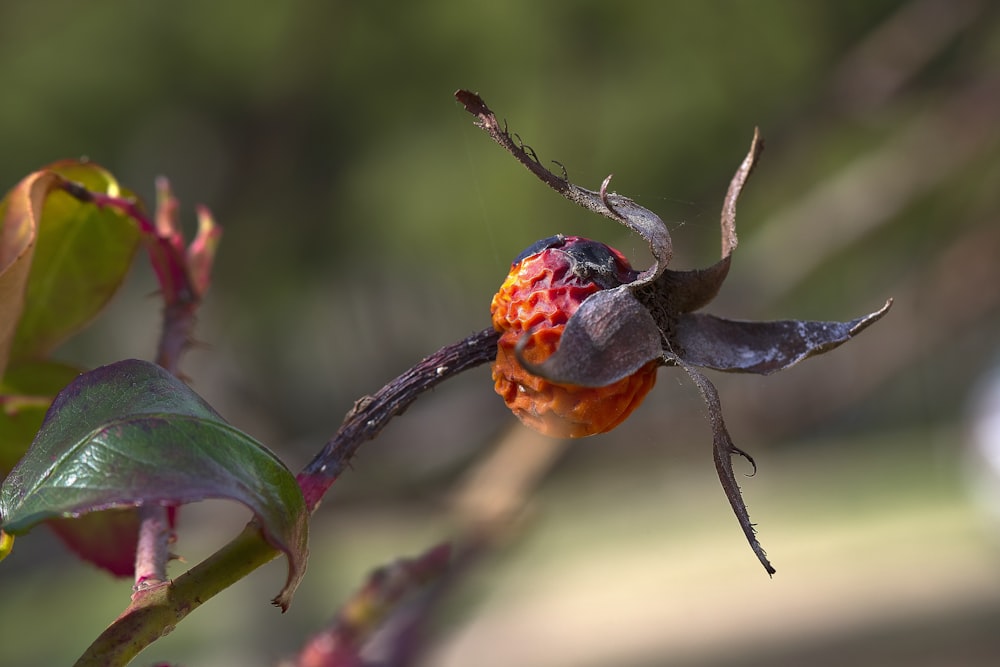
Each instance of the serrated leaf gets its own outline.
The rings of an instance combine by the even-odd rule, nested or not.
[[[72,517],[103,509],[153,503],[173,506],[210,498],[233,499],[251,508],[267,542],[287,555],[290,569],[285,587],[275,602],[286,607],[307,563],[308,513],[293,474],[264,446],[228,424],[195,392],[157,365],[137,360],[125,360],[81,375],[56,397],[32,446],[0,487],[0,526],[9,533],[22,534],[38,523],[56,517]]]
[[[12,359],[29,359],[43,357],[87,324],[98,314],[122,283],[139,243],[140,233],[131,220],[118,211],[81,202],[61,191],[53,191],[46,197],[37,222],[37,239],[27,285],[25,302],[13,343]],[[119,195],[121,189],[111,174],[96,164],[77,161],[62,161],[48,166],[44,171],[81,183],[91,191]]]

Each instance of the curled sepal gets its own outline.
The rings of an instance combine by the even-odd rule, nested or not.
[[[185,384],[155,364],[129,359],[81,375],[56,396],[30,449],[0,486],[0,527],[11,534],[23,534],[39,522],[58,517],[71,518],[95,511],[153,503],[172,506],[213,498],[235,500],[250,508],[266,541],[289,557],[287,584],[274,602],[286,609],[305,568],[307,556],[308,513],[294,476],[267,448],[230,425]]]
[[[603,182],[599,192],[594,192],[575,185],[567,181],[564,196],[587,209],[619,222],[644,239],[649,247],[655,262],[638,276],[629,286],[631,290],[653,281],[662,273],[672,256],[672,242],[665,224],[657,215],[626,197],[606,191],[613,175],[609,175]]]
[[[674,338],[680,350],[680,356],[689,364],[726,371],[762,374],[766,375],[789,367],[809,357],[827,352],[847,341],[881,318],[893,304],[890,298],[882,308],[868,315],[846,322],[802,321],[793,320],[762,322],[730,320],[702,313],[693,313],[680,316],[676,322]]]
[[[662,356],[662,344],[660,332],[650,313],[630,292],[627,285],[596,292],[588,297],[568,321],[560,339],[558,349],[540,364],[529,363],[522,355],[523,347],[530,337],[526,335],[520,341],[516,350],[518,361],[528,372],[559,384],[589,387],[603,387],[629,376],[647,363]]]
[[[729,272],[732,253],[738,242],[736,231],[736,205],[741,193],[763,150],[764,144],[759,132],[759,128],[755,128],[749,151],[732,178],[724,201],[720,218],[721,236],[721,259],[713,265],[703,269],[679,271],[666,269],[656,281],[657,292],[669,302],[665,306],[673,313],[684,313],[698,310],[713,300],[721,288]]]
[[[743,188],[755,166],[764,147],[763,140],[760,135],[759,128],[755,127],[749,151],[731,181],[724,201],[721,217],[722,247],[721,253],[723,262],[728,259],[737,245],[737,237],[735,229],[735,221],[736,205]]]
[[[672,359],[688,374],[698,387],[708,409],[713,436],[713,456],[720,482],[750,546],[769,575],[773,575],[776,571],[769,561],[765,552],[757,537],[733,470],[732,455],[739,455],[748,461],[755,473],[756,465],[751,456],[734,445],[724,422],[720,400],[716,389],[706,376],[677,358]]]
[[[495,141],[544,183],[568,199],[585,208],[622,224],[643,238],[649,245],[654,260],[654,264],[640,274],[630,286],[632,290],[655,279],[664,270],[672,255],[672,242],[665,225],[657,215],[623,196],[606,191],[612,176],[606,178],[597,192],[580,187],[570,182],[564,173],[560,177],[544,167],[532,149],[513,137],[506,127],[502,127],[496,117],[479,95],[467,90],[459,90],[454,95],[469,113],[476,116],[478,125]]]

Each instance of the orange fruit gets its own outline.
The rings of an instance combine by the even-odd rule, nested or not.
[[[549,436],[577,438],[609,431],[625,420],[642,401],[655,382],[658,361],[651,361],[631,375],[609,385],[596,388],[553,382],[530,373],[518,362],[515,350],[524,335],[528,337],[522,351],[523,358],[530,363],[539,364],[555,352],[567,322],[587,297],[600,290],[631,282],[637,274],[620,252],[601,243],[583,238],[557,236],[536,243],[519,256],[491,303],[492,325],[501,334],[492,373],[496,391],[520,420],[533,429]]]

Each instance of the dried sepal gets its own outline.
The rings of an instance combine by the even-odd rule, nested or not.
[[[664,271],[672,256],[672,241],[665,225],[660,217],[626,197],[606,191],[613,175],[609,175],[602,184],[600,192],[596,193],[568,182],[569,192],[563,195],[581,206],[605,216],[622,224],[645,240],[648,244],[654,260],[653,264],[644,271],[640,272],[635,281],[629,284],[629,288],[634,290],[654,280]]]
[[[585,387],[604,387],[630,375],[649,362],[662,356],[662,339],[656,323],[648,311],[632,294],[627,284],[616,288],[599,291],[588,297],[568,321],[560,339],[558,349],[540,364],[532,364],[524,358],[522,352],[528,336],[523,337],[516,348],[518,362],[529,372],[554,382]]]
[[[730,257],[738,242],[735,227],[736,204],[744,186],[755,166],[764,147],[763,139],[761,138],[759,128],[755,127],[749,151],[731,181],[724,202],[721,216],[722,238],[722,259],[726,260]]]
[[[655,285],[657,297],[668,311],[675,314],[695,311],[710,303],[718,293],[729,272],[732,253],[738,242],[736,230],[736,205],[741,193],[763,150],[764,144],[758,128],[755,128],[750,147],[746,156],[732,178],[725,197],[720,218],[721,236],[721,259],[711,266],[703,269],[680,271],[666,269],[658,278]]]
[[[612,176],[607,176],[598,193],[571,183],[563,172],[560,177],[544,167],[533,150],[514,138],[508,130],[499,123],[496,117],[479,95],[467,90],[460,90],[455,93],[456,98],[477,120],[477,124],[495,141],[544,183],[563,196],[584,208],[622,224],[646,240],[654,259],[654,264],[641,273],[631,285],[633,289],[655,280],[665,268],[672,255],[672,243],[666,226],[657,215],[626,197],[606,191]]]
[[[765,552],[757,537],[733,470],[732,455],[738,455],[747,460],[756,473],[756,464],[751,456],[734,445],[726,427],[722,413],[721,402],[716,388],[704,374],[675,357],[674,362],[685,371],[698,387],[707,407],[713,435],[713,456],[717,472],[726,496],[753,551],[769,575],[773,575],[776,571],[769,561]]]
[[[730,320],[703,313],[688,313],[677,318],[673,333],[673,340],[685,362],[693,365],[726,371],[767,375],[789,367],[809,357],[826,352],[846,342],[885,315],[892,303],[891,298],[877,311],[847,322],[786,320],[765,322]]]

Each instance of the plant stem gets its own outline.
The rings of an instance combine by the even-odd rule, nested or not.
[[[347,467],[361,444],[377,436],[393,417],[400,415],[418,396],[456,374],[494,359],[496,355],[498,333],[490,327],[456,343],[445,347],[423,359],[410,369],[388,383],[373,395],[363,397],[355,402],[338,431],[297,477],[308,507],[313,511],[326,492]]]
[[[142,650],[170,630],[188,614],[210,598],[278,556],[280,552],[266,542],[257,525],[252,520],[242,533],[211,556],[165,586],[156,587],[135,596],[127,609],[91,645],[76,663],[76,667],[113,667],[126,665]],[[460,373],[494,359],[496,352],[497,332],[486,329],[440,349],[394,379],[373,395],[358,400],[336,433],[297,477],[310,510],[315,511],[323,495],[346,467],[360,445],[376,436],[392,418],[400,414],[424,392]]]
[[[166,508],[159,505],[140,505],[137,510],[140,522],[136,551],[134,580],[135,584],[134,589],[137,594],[166,581],[166,565],[169,558],[169,545],[172,532],[170,526]]]
[[[191,346],[199,301],[194,299],[185,299],[175,303],[164,305],[163,318],[163,323],[155,361],[159,365],[172,374],[183,379],[180,370],[180,359],[183,352]]]
[[[170,631],[189,613],[215,595],[261,566],[276,558],[281,553],[266,542],[256,524],[252,522],[238,536],[210,557],[167,585],[150,589],[143,594],[135,596],[129,606],[91,645],[75,664],[75,667],[113,667],[126,665],[146,647]]]
[[[168,581],[166,570],[170,558],[169,545],[173,540],[172,520],[167,507],[154,504],[139,506],[138,511],[140,523],[136,548],[133,602],[150,588]],[[180,361],[182,353],[190,346],[199,302],[186,280],[189,272],[181,271],[185,281],[179,293],[182,297],[173,302],[165,301],[160,339],[158,344],[155,362],[173,375],[181,378]]]

